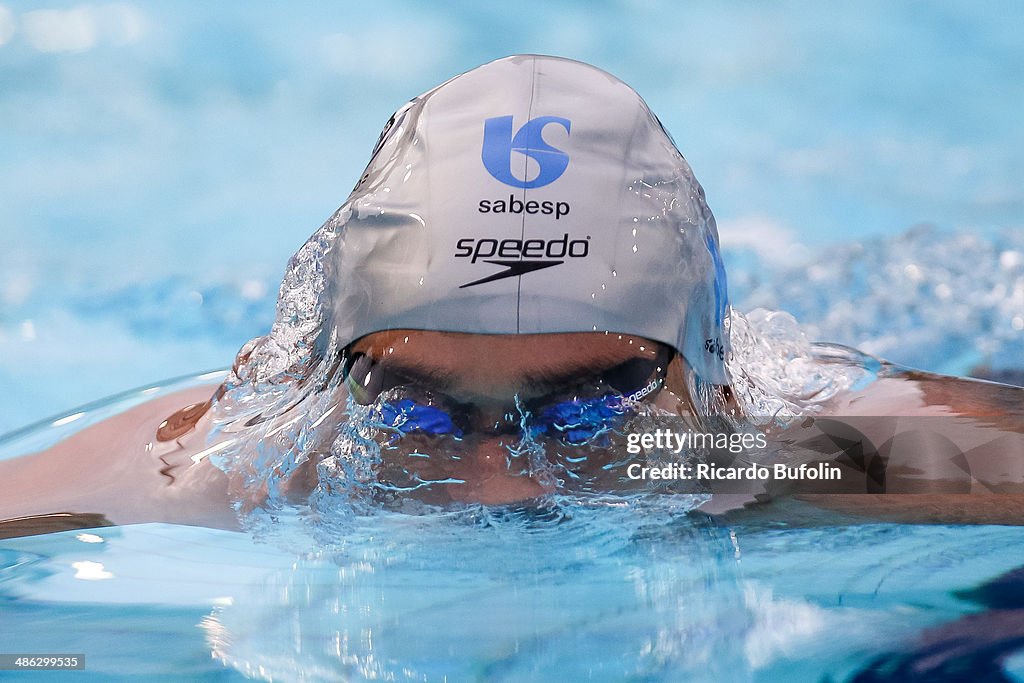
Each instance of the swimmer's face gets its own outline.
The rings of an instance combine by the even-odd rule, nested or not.
[[[355,342],[348,351],[347,385],[355,401],[371,407],[382,426],[383,465],[378,479],[401,490],[417,487],[418,496],[433,502],[458,501],[500,504],[551,493],[560,477],[538,473],[528,454],[516,455],[525,437],[542,446],[555,471],[571,472],[570,477],[599,478],[625,450],[617,447],[623,424],[646,404],[677,413],[689,412],[683,387],[682,359],[667,346],[636,336],[596,333],[525,335],[486,335],[402,330],[371,334]]]

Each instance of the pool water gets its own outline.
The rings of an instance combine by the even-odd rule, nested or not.
[[[87,652],[86,681],[142,675],[180,680],[232,680],[246,675],[265,680],[608,680],[850,680],[882,657],[914,651],[921,634],[985,609],[956,595],[1024,564],[1022,530],[996,527],[971,529],[890,525],[844,526],[807,529],[722,527],[665,507],[563,503],[555,510],[477,509],[412,517],[394,514],[334,521],[335,539],[297,552],[294,536],[280,545],[243,534],[164,525],[145,525],[5,541],[1,546],[4,650]]]

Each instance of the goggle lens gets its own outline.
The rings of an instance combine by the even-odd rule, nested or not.
[[[532,436],[547,436],[571,445],[583,445],[620,428],[627,418],[635,414],[641,400],[655,395],[663,383],[672,352],[668,347],[653,360],[634,359],[603,373],[600,378],[580,385],[571,392],[561,392],[561,400],[556,400],[555,395],[530,401],[510,413],[525,416],[524,427]],[[357,354],[346,363],[346,383],[353,398],[360,404],[372,406],[374,418],[380,426],[394,431],[398,438],[410,434],[462,437],[472,427],[465,418],[474,408],[437,392],[425,389],[381,366],[365,355]],[[627,395],[620,391],[621,386],[644,387]]]

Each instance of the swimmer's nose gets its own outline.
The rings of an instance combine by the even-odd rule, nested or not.
[[[462,502],[477,502],[485,504],[506,504],[537,497],[550,493],[541,483],[528,474],[529,465],[523,456],[514,457],[510,454],[509,446],[515,446],[519,440],[517,431],[513,434],[482,434],[466,440],[464,454],[461,459],[461,478],[465,483],[450,487],[452,498]]]
[[[475,430],[480,434],[488,436],[503,437],[515,437],[520,436],[522,418],[515,412],[511,412],[506,408],[498,406],[494,407],[482,407],[478,409],[473,421]]]

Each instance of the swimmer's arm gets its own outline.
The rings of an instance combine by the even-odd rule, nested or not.
[[[795,493],[792,498],[830,511],[874,521],[909,523],[1024,525],[1024,388],[968,379],[911,371],[894,373],[851,395],[833,409],[835,417],[861,427],[873,420],[882,429],[891,429],[897,438],[888,454],[884,491],[847,493]],[[884,444],[885,433],[871,435],[876,445]],[[954,461],[949,452],[952,443],[954,456],[963,454]]]
[[[37,453],[0,462],[0,536],[24,535],[91,526],[153,522],[162,522],[234,528],[238,525],[227,499],[227,483],[223,474],[207,462],[191,463],[189,450],[174,441],[161,447],[154,438],[161,422],[184,406],[207,401],[216,387],[205,386],[185,390],[149,402],[87,428],[52,447]]]
[[[982,380],[941,375],[914,370],[907,370],[886,366],[878,378],[862,390],[848,392],[839,396],[828,405],[828,413],[839,416],[959,416],[989,421],[1019,432],[1024,432],[1024,387],[1015,386]]]
[[[887,462],[887,479],[885,492],[920,493],[1024,494],[1024,388],[965,378],[950,377],[915,371],[891,373],[832,409],[835,420],[859,427]]]
[[[880,521],[909,524],[949,524],[954,525],[983,524],[1024,526],[1024,494],[947,494],[821,494],[795,495],[794,499],[822,509],[856,518],[865,523]]]
[[[772,499],[759,497],[725,494],[713,496],[712,500],[698,508],[697,512],[712,516],[721,524],[755,527],[759,524],[776,528],[782,525],[792,528],[844,526],[881,523],[965,525],[985,524],[1018,526],[1024,524],[1024,494],[800,494]]]

